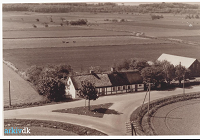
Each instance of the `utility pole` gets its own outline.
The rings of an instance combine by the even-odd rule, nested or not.
[[[11,100],[10,87],[10,80],[9,82],[9,104],[11,107]]]
[[[148,109],[148,116],[150,113],[149,114],[150,107],[150,95],[151,83],[149,81],[149,96]]]
[[[185,87],[184,89],[185,85],[184,87],[185,81],[184,83],[185,78],[185,74],[184,72],[183,79],[183,93],[185,96]]]

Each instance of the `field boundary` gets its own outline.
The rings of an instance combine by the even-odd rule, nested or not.
[[[27,78],[26,73],[21,71],[16,67],[15,66],[14,64],[8,61],[4,60],[3,61],[4,65],[5,64],[14,71],[18,74],[19,74],[19,76],[23,78],[23,79],[27,81]]]
[[[200,98],[200,92],[196,92],[192,93],[188,93],[184,95],[182,94],[175,95],[155,100],[150,102],[150,110],[148,115],[148,103],[144,104],[144,105],[139,107],[131,114],[130,119],[131,122],[134,122],[135,126],[136,134],[139,135],[157,135],[157,134],[154,129],[152,125],[151,124],[151,118],[156,111],[160,108],[166,105],[182,101],[184,101],[192,99]]]

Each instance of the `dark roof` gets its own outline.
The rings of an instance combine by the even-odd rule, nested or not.
[[[127,72],[120,72],[108,74],[110,80],[112,84],[112,86],[118,86],[127,85],[134,84],[138,84],[143,82],[143,80],[139,72],[134,71],[131,71]]]
[[[73,83],[75,87],[75,89],[80,89],[81,87],[81,82],[85,80],[91,81],[90,82],[95,84],[96,87],[103,87],[118,86],[134,84],[139,84],[143,82],[143,80],[139,72],[137,71],[128,71],[126,72],[117,72],[106,74],[91,74],[76,76],[72,76],[71,78]]]
[[[81,82],[85,80],[91,81],[90,82],[95,84],[96,87],[101,87],[112,86],[112,85],[109,79],[107,74],[88,74],[86,75],[76,76],[72,76],[71,78],[73,83],[75,87],[75,89],[80,89],[81,87]]]

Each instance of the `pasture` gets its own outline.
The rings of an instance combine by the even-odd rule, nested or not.
[[[65,63],[70,64],[74,70],[78,71],[82,68],[86,69],[90,66],[100,66],[104,69],[109,69],[112,64],[123,59],[135,57],[142,58],[149,60],[155,60],[163,53],[167,53],[191,57],[199,58],[199,46],[191,46],[184,44],[175,44],[168,41],[158,39],[161,37],[167,38],[174,37],[181,38],[184,40],[190,40],[185,36],[190,36],[191,40],[198,40],[200,33],[200,28],[199,19],[184,19],[185,15],[162,14],[164,18],[156,20],[152,20],[149,14],[144,14],[126,13],[122,14],[116,13],[100,13],[96,14],[87,12],[69,13],[46,13],[24,12],[3,12],[3,59],[12,62],[15,66],[21,70],[24,70],[32,65],[39,65]],[[65,18],[65,20],[69,20],[87,19],[90,26],[60,26],[61,18]],[[148,36],[154,36],[159,38],[157,39],[153,39],[140,37],[136,37],[131,34],[134,32],[143,32]],[[128,21],[124,22],[111,22],[112,18],[117,20],[124,19]],[[44,27],[43,22],[48,22],[49,27]],[[188,26],[189,22],[195,25],[192,27]],[[37,28],[33,28],[32,24],[37,25]],[[52,17],[53,22],[49,22]],[[109,19],[109,21],[105,21],[105,19]]]
[[[80,71],[83,67],[85,71],[89,66],[99,66],[105,70],[110,70],[111,65],[115,62],[121,61],[122,59],[135,58],[143,58],[149,60],[155,60],[163,53],[167,53],[171,54],[178,55],[200,59],[200,51],[199,47],[192,46],[181,44],[173,44],[168,43],[166,44],[142,44],[118,45],[114,45],[110,46],[110,45],[97,46],[93,47],[94,46],[76,47],[61,47],[43,48],[39,48],[5,49],[3,51],[3,58],[7,61],[12,62],[15,66],[21,70],[25,70],[27,68],[32,65],[39,65],[54,64],[63,63],[71,65],[75,71]]]

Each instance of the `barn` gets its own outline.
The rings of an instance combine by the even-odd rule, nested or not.
[[[139,72],[137,71],[132,71],[116,72],[112,71],[109,73],[101,73],[99,74],[92,72],[89,74],[82,75],[72,76],[67,79],[66,87],[65,91],[67,96],[71,96],[72,98],[76,98],[78,97],[77,93],[78,93],[81,87],[81,82],[85,80],[87,80],[91,82],[92,83],[94,83],[97,90],[100,95],[107,95],[121,93],[133,92],[142,91],[144,90],[144,87],[143,80]]]
[[[195,58],[191,58],[187,57],[179,56],[168,54],[163,53],[157,60],[160,61],[165,61],[165,60],[169,62],[175,66],[176,66],[180,64],[191,71],[191,76],[194,77],[199,77],[200,75],[200,62]]]

